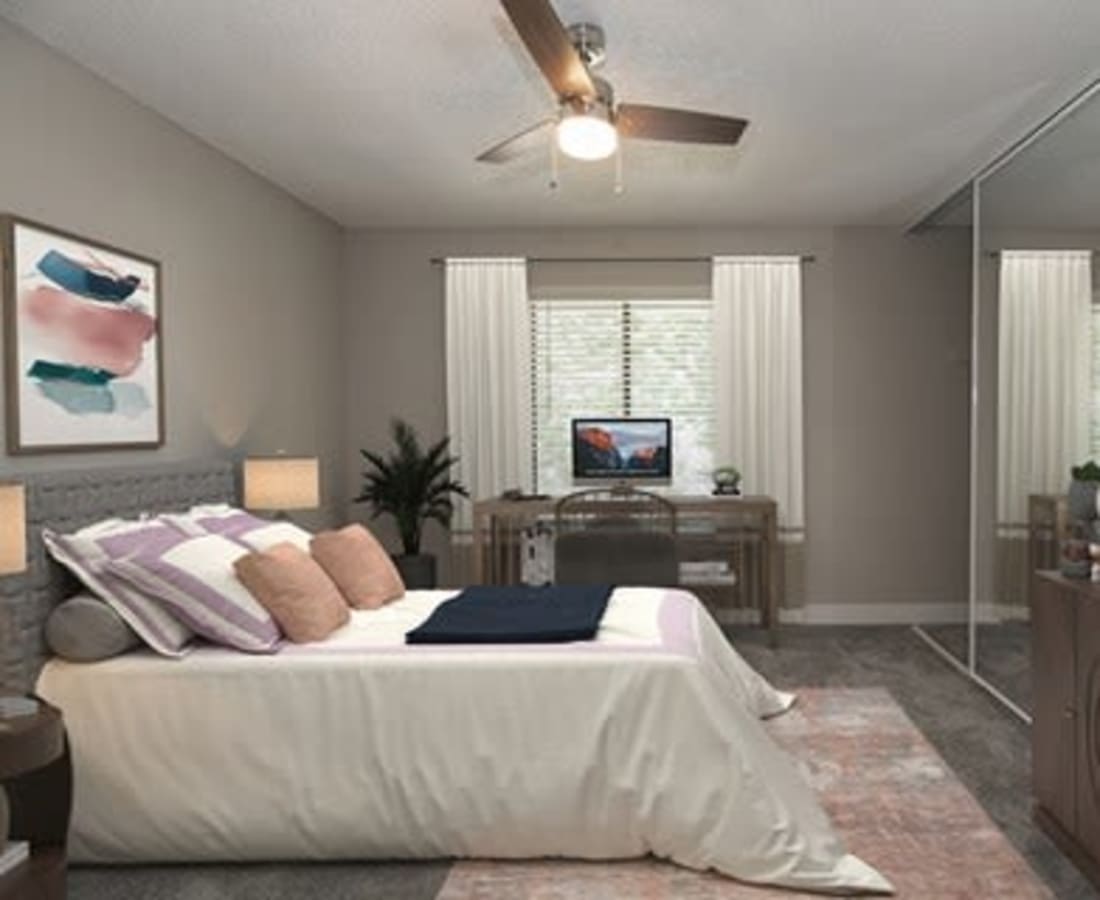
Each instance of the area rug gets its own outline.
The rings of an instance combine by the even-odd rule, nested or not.
[[[879,869],[894,884],[903,900],[1033,900],[1053,897],[885,689],[803,689],[794,710],[767,723],[776,740],[798,760],[804,776],[814,786],[848,849]],[[747,885],[722,876],[698,873],[653,859],[607,863],[556,860],[518,861],[459,861],[454,866],[436,900],[790,900],[818,895]]]

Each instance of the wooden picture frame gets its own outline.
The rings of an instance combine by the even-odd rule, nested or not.
[[[163,287],[160,262],[117,247],[16,216],[0,216],[0,250],[4,259],[2,273],[6,431],[8,452],[12,455],[158,448],[164,445],[165,425],[163,358]]]

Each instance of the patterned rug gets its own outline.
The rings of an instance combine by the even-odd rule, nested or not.
[[[903,900],[1034,900],[1053,897],[885,689],[807,689],[799,691],[799,703],[791,712],[767,723],[776,740],[799,760],[804,775],[814,787],[847,847],[892,880]],[[751,886],[718,875],[698,873],[652,859],[613,863],[595,863],[549,860],[525,861],[461,861],[456,863],[436,900],[792,900],[816,895]]]

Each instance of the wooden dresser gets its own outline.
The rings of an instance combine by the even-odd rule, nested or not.
[[[1078,865],[1093,882],[1100,887],[1100,584],[1067,578],[1056,572],[1036,572],[1031,598],[1032,654],[1034,687],[1033,758],[1033,786],[1036,822]]]

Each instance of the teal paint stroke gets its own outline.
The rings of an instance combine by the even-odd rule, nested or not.
[[[103,369],[52,362],[37,359],[31,366],[27,372],[28,377],[51,381],[65,381],[92,386],[105,385],[116,377],[113,373]]]
[[[107,414],[113,413],[115,404],[110,391],[107,387],[64,380],[42,380],[38,385],[40,392],[48,399],[59,405],[72,415]]]
[[[114,415],[131,419],[136,418],[151,408],[151,404],[144,388],[140,385],[130,382],[118,382],[108,385],[97,385],[65,380],[40,380],[38,387],[43,396],[62,407],[70,414],[79,416],[94,415]]]

